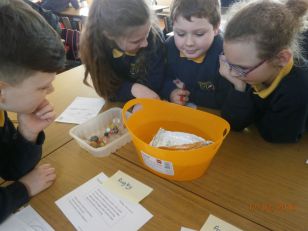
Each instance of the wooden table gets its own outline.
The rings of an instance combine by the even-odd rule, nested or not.
[[[68,135],[68,130],[75,125],[54,123],[46,131],[47,137],[44,149],[42,162],[49,162],[57,168],[57,180],[53,186],[33,198],[30,203],[49,224],[56,230],[74,230],[74,228],[57,207],[54,202],[102,171],[109,176],[120,170],[143,182],[155,190],[140,203],[155,216],[143,226],[141,230],[152,231],[162,230],[179,231],[182,225],[199,230],[210,213],[244,230],[250,231],[267,230],[306,231],[308,227],[308,165],[304,163],[308,157],[308,138],[307,133],[299,144],[285,144],[281,145],[266,143],[253,128],[242,133],[231,132],[227,137],[204,176],[189,182],[168,181],[153,174],[146,170],[137,157],[136,151],[132,143],[126,145],[113,154],[105,158],[95,158],[79,147],[75,141]],[[82,84],[83,74],[83,67],[78,67],[58,75],[54,84],[56,91],[50,95],[49,100],[56,105],[56,110],[60,113],[67,107],[76,96],[96,96],[94,90]]]

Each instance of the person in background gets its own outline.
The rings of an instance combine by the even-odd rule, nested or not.
[[[235,0],[221,0],[221,6],[224,7],[228,7],[235,2],[237,1]]]
[[[125,102],[134,98],[148,98],[159,99],[158,91],[159,92],[163,81],[164,75],[163,40],[163,36],[155,23],[155,17],[144,0],[94,0],[91,5],[88,19],[81,35],[80,52],[81,59],[85,66],[85,76],[84,81],[87,85],[87,80],[89,73],[92,80],[93,85],[97,93],[106,100]]]
[[[61,34],[61,29],[60,24],[59,17],[49,10],[47,10],[40,6],[40,4],[33,2],[29,0],[22,0],[25,2],[29,5],[36,11],[43,16],[48,23],[59,33],[57,34]]]
[[[303,51],[304,57],[308,62],[308,27],[303,34]],[[307,23],[308,25],[308,20]]]
[[[224,34],[224,53],[221,57],[220,73],[235,87],[229,93],[225,104],[222,109],[222,117],[226,119],[234,130],[242,130],[251,124],[255,124],[263,138],[270,142],[279,143],[298,142],[308,128],[308,64],[302,57],[298,39],[303,25],[303,17],[307,11],[308,2],[304,0],[288,0],[285,4],[273,0],[269,1],[259,0],[234,5],[235,13],[227,25]]]
[[[171,18],[173,22],[173,26],[174,36],[170,37],[166,42],[167,56],[167,65],[166,78],[162,92],[162,96],[166,99],[178,104],[185,105],[190,102],[199,106],[220,109],[229,91],[231,84],[220,76],[219,71],[219,56],[222,51],[223,40],[219,30],[220,20],[220,7],[219,0],[174,0],[171,6]]]
[[[0,189],[0,222],[4,221],[8,216],[25,203],[33,196],[49,187],[55,180],[55,170],[50,164],[37,165],[41,158],[44,135],[43,129],[52,123],[55,116],[53,108],[45,96],[53,91],[52,81],[54,80],[56,73],[64,67],[65,57],[64,47],[58,35],[42,16],[21,0],[0,0],[0,7],[0,120],[0,178],[14,182]],[[18,125],[17,130],[6,112],[13,112],[17,114]]]
[[[59,13],[59,12],[63,11],[70,6],[68,5],[71,4],[75,9],[79,9],[80,7],[78,0],[42,0],[40,4],[45,9],[51,10],[51,11]]]

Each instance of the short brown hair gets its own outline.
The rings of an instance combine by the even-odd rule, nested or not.
[[[303,19],[308,7],[308,3],[304,0],[288,0],[285,5],[283,3],[271,0],[261,0],[255,1],[256,0],[248,2],[240,2],[234,5],[230,11],[235,13],[228,23],[224,33],[224,39],[226,42],[231,41],[245,41],[249,40],[254,41],[258,50],[258,55],[260,59],[271,59],[280,51],[285,48],[291,48],[294,56],[297,60],[300,59],[301,55],[299,44],[300,31],[303,24]]]
[[[191,17],[204,18],[208,19],[211,24],[212,24],[215,29],[219,26],[221,17],[220,1],[218,0],[173,0],[171,7],[171,20],[174,21],[180,16],[181,16],[190,21]]]
[[[28,77],[34,72],[39,71],[52,73],[63,69],[65,62],[65,54],[63,45],[59,36],[45,20],[45,19],[24,2],[19,0],[1,0],[0,5],[0,79],[12,83],[16,83],[21,82]]]

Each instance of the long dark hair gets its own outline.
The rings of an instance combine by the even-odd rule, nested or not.
[[[85,70],[84,83],[89,85],[87,79],[90,74],[94,88],[98,94],[106,99],[113,95],[121,83],[121,79],[112,68],[108,55],[111,49],[115,46],[114,41],[110,40],[105,34],[115,37],[125,36],[127,32],[131,27],[142,26],[151,21],[152,26],[150,33],[156,34],[155,18],[144,0],[94,0],[91,6],[86,24],[81,36],[80,51],[81,59],[85,66]],[[141,67],[146,68],[146,63],[145,56],[147,56],[146,52],[141,51],[136,62]]]

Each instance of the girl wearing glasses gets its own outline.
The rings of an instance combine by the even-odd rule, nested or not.
[[[240,3],[231,8],[237,11],[229,21],[224,34],[224,54],[220,54],[220,73],[233,84],[234,90],[230,91],[222,110],[222,115],[231,125],[234,130],[241,130],[253,123],[257,126],[263,138],[268,141],[280,143],[287,142],[297,142],[308,128],[308,64],[302,57],[299,44],[300,33],[303,23],[303,19],[308,7],[308,3],[303,0],[288,0],[284,5],[280,2],[259,0],[248,3]]]

